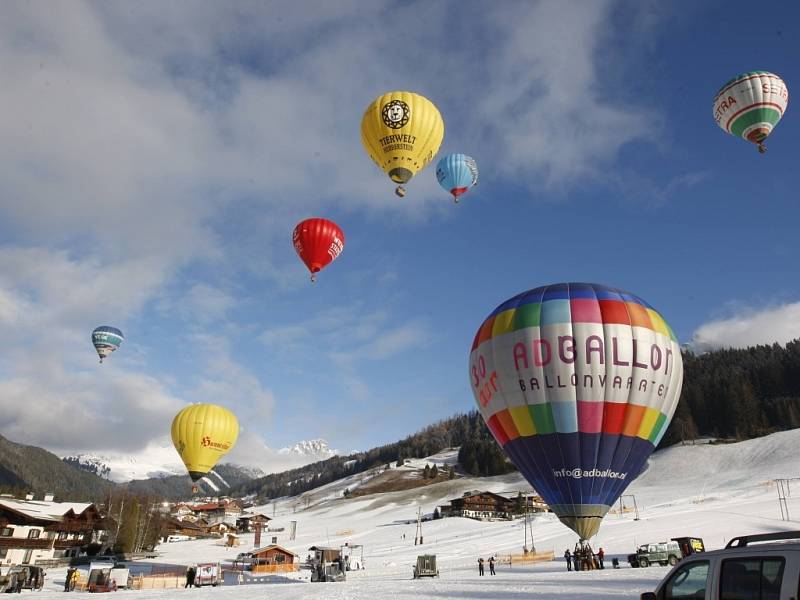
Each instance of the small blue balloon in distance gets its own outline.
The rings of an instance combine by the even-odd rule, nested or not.
[[[436,174],[439,184],[447,191],[452,194],[455,202],[458,202],[460,196],[466,192],[469,188],[475,186],[478,181],[478,170],[476,161],[471,157],[464,154],[450,154],[445,156],[437,163]]]

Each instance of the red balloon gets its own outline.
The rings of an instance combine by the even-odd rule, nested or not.
[[[311,273],[312,283],[316,278],[316,274],[334,260],[343,251],[345,238],[341,229],[335,222],[322,218],[310,218],[299,223],[295,228],[293,234],[293,243],[296,251]]]

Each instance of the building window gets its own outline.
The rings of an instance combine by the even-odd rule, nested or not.
[[[38,539],[40,535],[41,531],[37,529],[33,529],[28,531],[28,539]]]
[[[274,556],[274,560],[276,564],[282,564],[284,563],[286,558],[285,555],[281,554],[277,554]]]
[[[29,549],[25,551],[22,561],[22,564],[29,564],[32,555],[32,551],[33,550]]]
[[[0,537],[12,537],[13,535],[14,529],[10,527],[4,527],[0,533]]]
[[[68,533],[63,531],[58,533],[58,540],[66,540],[68,537]]]
[[[5,559],[8,553],[8,548],[0,547],[0,559]]]

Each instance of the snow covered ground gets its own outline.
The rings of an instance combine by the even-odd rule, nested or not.
[[[371,478],[372,474],[357,475],[322,487],[296,498],[285,499],[260,508],[267,514],[276,514],[272,527],[286,527],[283,532],[263,534],[262,545],[276,535],[279,543],[304,557],[311,545],[364,544],[366,571],[348,573],[347,582],[280,584],[198,589],[125,592],[143,600],[162,600],[181,594],[203,597],[247,599],[264,597],[266,593],[285,600],[322,598],[356,600],[442,598],[494,599],[549,598],[637,598],[641,592],[652,590],[669,569],[661,566],[632,570],[623,560],[638,544],[689,535],[702,537],[708,549],[721,548],[734,535],[800,528],[800,481],[794,482],[788,507],[793,523],[782,521],[774,479],[800,477],[800,429],[736,444],[680,446],[661,451],[652,457],[647,469],[625,492],[634,496],[641,518],[636,522],[632,513],[608,514],[592,546],[605,548],[608,568],[613,556],[621,558],[621,569],[575,573],[566,571],[563,559],[531,566],[499,565],[496,576],[478,577],[476,558],[520,553],[525,540],[522,521],[480,522],[458,517],[422,523],[424,545],[414,546],[417,510],[430,515],[437,506],[476,488],[511,494],[530,488],[518,474],[482,479],[461,478],[417,489],[344,499],[341,492],[354,489]],[[180,564],[230,559],[238,552],[252,549],[253,535],[244,536],[240,549],[226,549],[212,541],[177,542],[160,546],[158,562]],[[536,550],[553,550],[558,558],[578,538],[551,514],[536,517],[533,526]],[[437,580],[412,580],[412,566],[420,553],[437,554],[441,576]],[[65,569],[49,571],[46,592],[36,595],[43,599],[58,592]],[[454,450],[430,458],[427,464],[452,465]],[[427,462],[416,460],[400,469],[413,473]],[[288,540],[289,523],[297,520],[297,539]]]

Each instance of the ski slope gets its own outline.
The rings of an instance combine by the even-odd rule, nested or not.
[[[614,555],[621,559],[621,569],[586,572],[567,572],[561,554],[576,543],[577,537],[551,514],[537,516],[533,523],[535,549],[555,551],[557,561],[530,566],[498,565],[496,576],[478,577],[476,558],[520,553],[525,540],[523,521],[480,522],[459,517],[422,522],[423,544],[414,546],[417,510],[431,515],[436,507],[470,490],[488,490],[510,494],[531,489],[518,474],[487,478],[461,478],[411,490],[346,499],[341,496],[345,489],[353,491],[377,473],[367,473],[345,478],[297,497],[283,499],[256,509],[275,516],[272,527],[286,527],[284,532],[262,534],[262,546],[275,534],[282,545],[305,557],[311,545],[364,544],[366,570],[348,573],[347,582],[278,584],[203,589],[127,592],[145,600],[166,599],[183,593],[198,597],[261,599],[267,592],[285,600],[312,598],[349,599],[492,598],[514,600],[522,598],[633,598],[653,588],[668,571],[665,567],[630,569],[624,561],[637,544],[686,535],[703,537],[708,549],[721,548],[734,535],[800,528],[800,481],[792,484],[797,490],[787,503],[793,523],[782,521],[774,479],[800,477],[800,429],[735,444],[721,445],[702,444],[673,447],[654,454],[643,474],[625,492],[634,496],[641,515],[637,522],[632,513],[608,514],[591,546],[605,549],[608,568]],[[252,549],[253,536],[243,535],[240,549],[228,549],[206,540],[160,545],[158,562],[181,564],[231,559],[239,552]],[[412,580],[412,566],[418,553],[436,553],[441,575],[437,580]],[[449,451],[424,460],[414,460],[396,470],[398,476],[416,477],[425,464],[452,465],[457,451]],[[47,585],[52,591],[38,595],[43,598],[56,594],[64,569],[49,572]],[[289,522],[297,521],[297,539],[288,540]]]

